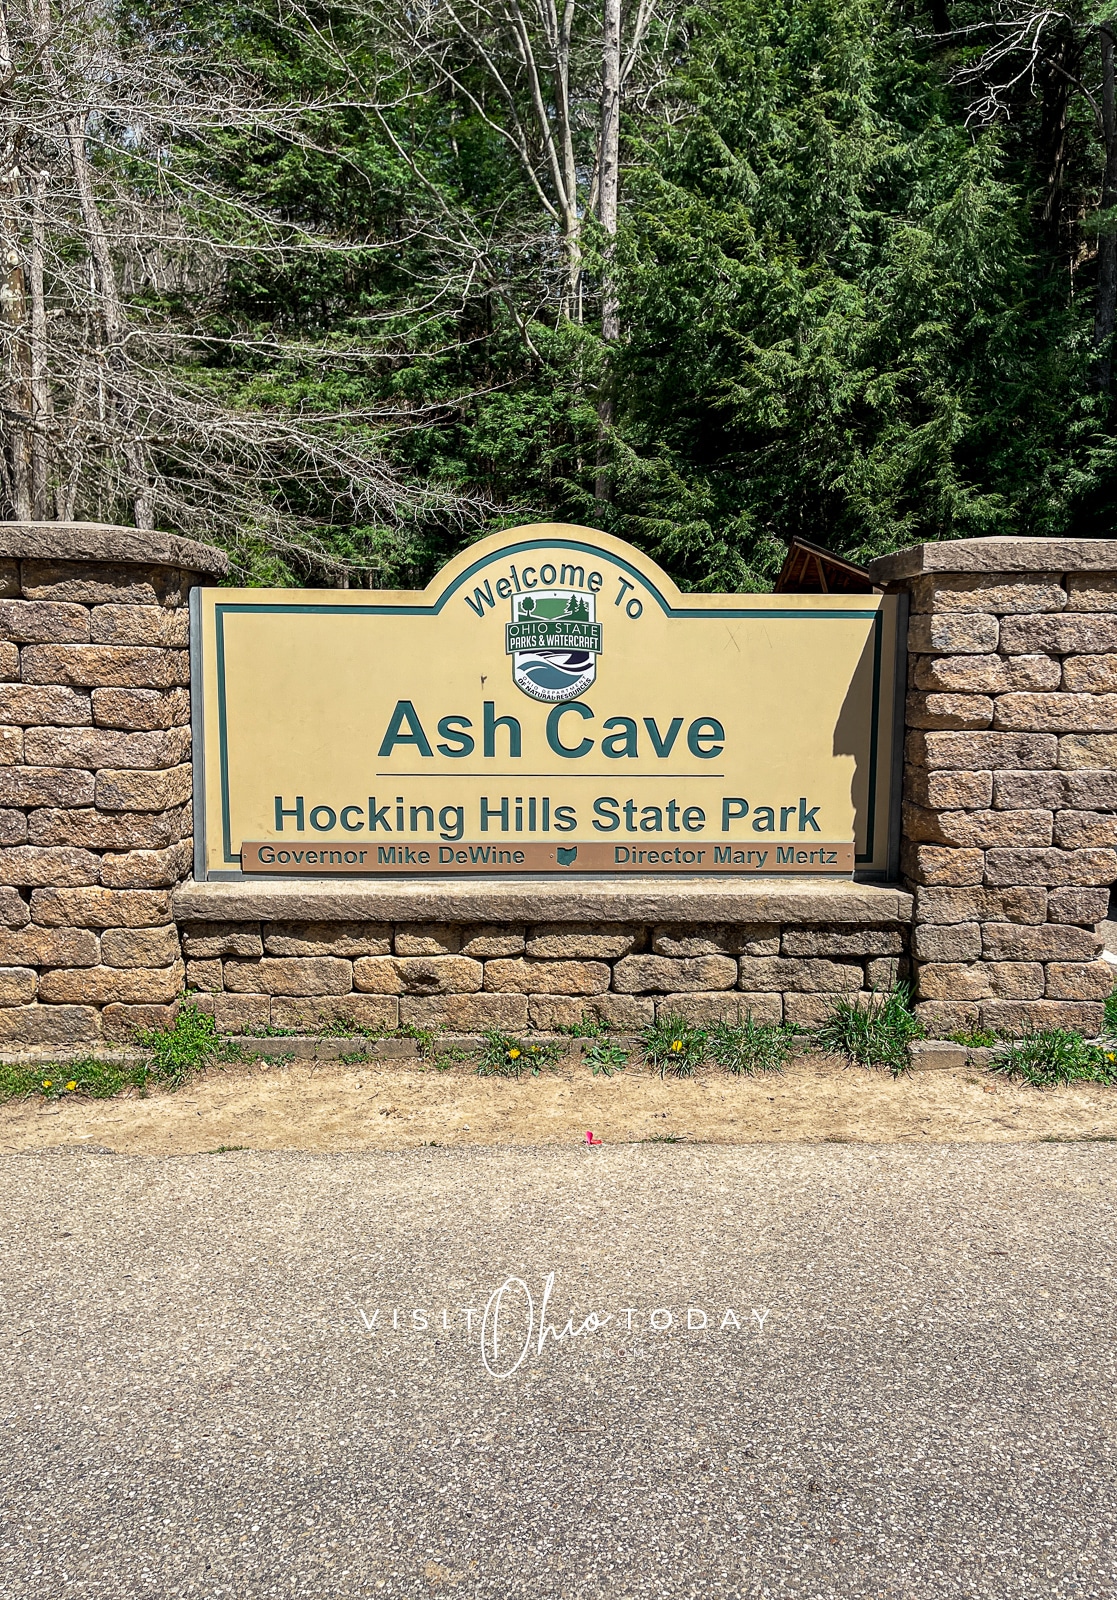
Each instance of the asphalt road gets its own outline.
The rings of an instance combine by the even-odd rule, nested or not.
[[[12,1156],[0,1163],[2,1282],[0,1596],[311,1596],[705,1596],[1112,1597],[1115,1593],[1113,1236],[1117,1145],[1081,1143],[984,1147],[790,1146],[645,1146],[587,1151],[430,1150],[333,1156],[241,1153],[168,1159],[85,1153]],[[530,1292],[514,1286],[500,1299],[496,1351],[480,1313],[510,1275]]]

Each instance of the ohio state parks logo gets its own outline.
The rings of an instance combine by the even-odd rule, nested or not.
[[[532,698],[547,702],[559,702],[577,698],[595,681],[596,657],[602,652],[601,625],[595,618],[595,594],[571,589],[551,588],[515,593],[512,597],[512,620],[506,624],[506,653],[512,657],[512,678],[517,687]]]

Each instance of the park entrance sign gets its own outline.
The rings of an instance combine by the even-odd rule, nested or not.
[[[309,875],[746,874],[886,874],[890,866],[898,601],[883,595],[683,595],[657,565],[623,541],[580,527],[548,523],[494,534],[450,561],[423,592],[310,591],[202,588],[193,590],[196,874],[200,879],[252,874]]]

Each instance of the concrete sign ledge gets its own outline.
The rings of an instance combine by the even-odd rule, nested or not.
[[[211,577],[223,576],[228,570],[228,556],[222,551],[200,542],[157,531],[91,523],[37,522],[0,522],[0,558],[45,562],[70,562],[168,566]]]
[[[648,877],[617,880],[533,880],[319,881],[302,882],[290,880],[188,882],[174,894],[174,914],[179,921],[325,921],[534,923],[567,921],[635,923],[801,923],[909,924],[912,918],[913,896],[893,886],[826,880],[722,880]]]
[[[867,568],[875,582],[883,584],[932,573],[991,573],[1117,571],[1117,540],[1082,538],[1046,538],[986,537],[917,545],[870,561]]]

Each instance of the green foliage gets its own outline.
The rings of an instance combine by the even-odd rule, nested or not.
[[[143,1029],[137,1030],[137,1044],[151,1053],[149,1073],[150,1080],[166,1086],[177,1087],[190,1075],[217,1061],[243,1059],[242,1048],[219,1037],[213,1017],[186,1000],[180,1006],[174,1021],[169,1028]]]
[[[1117,1041],[1117,988],[1106,998],[1104,1010],[1104,1030],[1108,1040]]]
[[[478,1074],[520,1078],[526,1070],[536,1076],[544,1067],[553,1069],[563,1052],[563,1046],[559,1042],[526,1043],[517,1038],[494,1029],[485,1031],[480,1049],[477,1070]]]
[[[948,1036],[949,1041],[971,1048],[990,1048],[997,1044],[1000,1036],[995,1032],[978,1028],[973,1028],[953,1033]]]
[[[835,1001],[829,1016],[812,1032],[813,1041],[820,1050],[844,1056],[848,1064],[866,1067],[887,1067],[895,1077],[901,1075],[909,1066],[908,1048],[911,1042],[923,1036],[925,1030],[910,1009],[910,996],[906,986],[898,985],[885,996],[873,996],[866,1006],[840,998]]]
[[[996,1055],[990,1065],[991,1070],[1012,1078],[1019,1078],[1036,1087],[1064,1085],[1082,1081],[1111,1085],[1117,1083],[1117,1050],[1089,1043],[1080,1034],[1067,1030],[1053,1029],[1027,1033],[1021,1040],[1011,1043]]]
[[[90,1057],[63,1065],[51,1064],[21,1065],[0,1063],[0,1103],[36,1095],[47,1100],[64,1100],[77,1096],[94,1099],[111,1098],[129,1086],[144,1092],[151,1075],[149,1068],[142,1064],[123,1065]]]
[[[796,1035],[789,1029],[780,1024],[761,1023],[748,1016],[736,1023],[717,1022],[709,1033],[709,1054],[716,1063],[729,1073],[739,1076],[771,1071],[782,1072],[795,1047]]]
[[[615,1070],[624,1070],[627,1064],[629,1052],[621,1046],[606,1037],[598,1037],[585,1052],[584,1060],[589,1064],[594,1075],[603,1074],[610,1077]]]
[[[688,1023],[682,1018],[677,1015],[655,1021],[643,1029],[639,1037],[644,1058],[648,1064],[659,1071],[662,1080],[668,1072],[679,1077],[689,1077],[704,1060],[707,1053],[708,1037],[706,1031]]]

